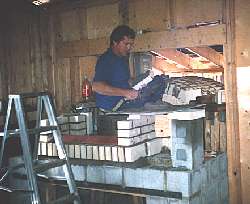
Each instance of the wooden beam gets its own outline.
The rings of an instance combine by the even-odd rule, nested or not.
[[[227,109],[226,114],[227,122],[226,120],[227,128],[227,145],[228,165],[229,187],[229,196],[230,204],[242,203],[241,180],[241,174],[240,151],[239,123],[238,101],[237,99],[236,64],[236,53],[235,30],[235,0],[226,0],[226,14],[227,36],[227,41],[225,45],[225,60],[226,64],[224,76],[225,78],[226,107]]]
[[[192,69],[193,68],[190,63],[192,59],[192,58],[185,54],[181,52],[176,50],[177,49],[166,49],[162,50],[156,51],[155,50],[153,51],[167,59],[168,60],[173,61],[173,63],[177,64],[182,66],[182,68],[188,68]]]
[[[155,50],[163,49],[168,48],[175,48],[188,47],[209,45],[225,44],[225,24],[220,25],[199,27],[200,28],[184,29],[173,30],[167,31],[155,32],[151,32],[140,35],[136,37],[134,51],[137,52]],[[87,56],[90,55],[97,55],[103,52],[109,45],[109,38],[99,38],[101,39],[87,40],[81,40],[69,42],[60,42],[60,46],[58,50],[58,56],[61,57]]]
[[[211,67],[204,69],[196,69],[182,68],[178,68],[175,64],[171,64],[166,61],[163,59],[155,58],[152,63],[152,66],[157,69],[163,72],[168,72],[179,73],[183,72],[198,73],[209,73],[220,72],[224,72],[224,69],[221,67],[216,67],[218,66]]]
[[[224,67],[224,60],[223,55],[219,53],[213,49],[209,47],[188,47],[189,50],[207,59],[208,60],[213,62],[214,64]]]
[[[211,26],[207,26],[195,28],[187,29],[181,29],[171,30],[159,32],[149,32],[141,35],[137,37],[134,50],[137,51],[148,51],[152,50],[170,48],[196,47],[202,46],[224,44],[226,40],[226,35],[225,37],[226,32],[224,23],[219,25]]]

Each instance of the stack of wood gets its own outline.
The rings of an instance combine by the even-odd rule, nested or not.
[[[227,147],[226,142],[226,128],[225,111],[217,111],[213,112],[208,112],[206,113],[205,122],[205,132],[204,136],[205,146],[205,152],[211,153],[225,152]]]
[[[183,77],[174,77],[170,79],[163,96],[162,101],[169,103],[173,105],[186,105],[190,103],[190,101],[195,101],[198,96],[214,95],[215,96],[219,90],[223,90],[224,88],[223,84],[212,79],[194,76],[187,76]]]

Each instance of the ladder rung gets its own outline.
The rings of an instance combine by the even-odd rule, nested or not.
[[[66,160],[62,159],[58,160],[57,160],[44,163],[40,164],[34,165],[33,170],[37,173],[46,171],[46,170],[61,166],[65,164],[66,162]]]
[[[66,202],[71,202],[77,200],[79,200],[79,196],[74,194],[69,194],[67,195],[62,197],[58,199],[53,201],[47,202],[47,204],[60,204]]]
[[[59,127],[57,126],[45,126],[38,128],[28,129],[27,132],[29,134],[35,134],[43,132],[46,132],[51,130],[55,130]],[[20,134],[20,129],[16,129],[14,130],[9,130],[6,132],[10,135],[15,135]]]
[[[34,98],[40,96],[44,96],[49,95],[48,92],[36,92],[34,93],[27,93],[17,94],[9,95],[9,98],[14,98],[18,97],[23,98]]]

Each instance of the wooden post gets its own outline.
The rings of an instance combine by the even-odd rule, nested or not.
[[[237,98],[236,67],[236,63],[235,29],[235,0],[226,0],[226,29],[227,41],[225,45],[225,49],[226,65],[224,75],[225,73],[225,81],[226,99],[227,117],[227,144],[228,166],[229,186],[230,204],[238,204],[242,203],[241,196],[241,175],[240,152],[239,129],[239,124],[238,103]]]

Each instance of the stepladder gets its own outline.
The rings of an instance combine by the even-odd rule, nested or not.
[[[8,104],[4,127],[4,134],[0,151],[0,167],[4,167],[5,152],[6,144],[9,138],[14,137],[19,137],[20,141],[20,147],[22,151],[22,156],[23,163],[9,169],[16,169],[20,167],[24,167],[26,171],[27,182],[30,194],[30,200],[32,204],[43,204],[42,200],[40,196],[37,175],[38,174],[53,168],[62,167],[69,191],[69,194],[52,201],[46,202],[51,204],[62,203],[70,203],[79,204],[81,203],[79,194],[76,185],[70,162],[65,149],[56,116],[55,109],[51,96],[46,92],[41,92],[37,93],[26,93],[9,95]],[[38,148],[40,133],[45,132],[49,130],[52,134],[58,154],[58,159],[45,162],[40,162],[38,158]],[[35,109],[36,116],[35,121],[35,127],[28,128],[25,115],[24,101],[27,99],[32,99],[35,103],[36,108]],[[13,117],[15,117],[17,124],[17,129],[10,129],[10,122]],[[46,118],[48,121],[48,126],[41,126],[41,122],[42,118]],[[31,145],[30,138],[34,138]]]

